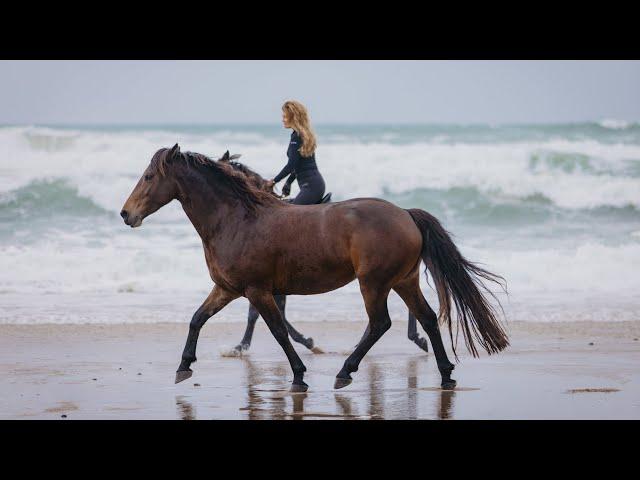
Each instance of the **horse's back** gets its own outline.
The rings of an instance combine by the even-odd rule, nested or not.
[[[409,213],[405,210],[386,200],[375,198],[357,198],[326,205],[327,209],[325,215],[333,220],[360,231],[365,230],[392,231],[399,234],[398,229],[419,232]]]
[[[419,263],[423,240],[422,235],[407,211],[385,200],[374,198],[357,198],[328,205],[325,214],[323,230],[331,233],[334,239],[342,238],[341,247],[350,258],[357,276],[365,275],[369,272],[379,271],[398,270],[400,277],[404,276]]]

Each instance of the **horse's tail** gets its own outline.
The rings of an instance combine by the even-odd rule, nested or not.
[[[478,356],[474,339],[490,354],[499,352],[509,345],[508,337],[497,318],[497,314],[482,291],[487,292],[500,304],[494,294],[482,283],[482,279],[497,283],[504,289],[504,278],[489,272],[464,258],[453,242],[449,234],[435,217],[420,209],[407,209],[423,236],[422,258],[434,281],[439,301],[439,319],[448,324],[454,355],[455,347],[452,330],[451,310],[453,298],[457,313],[456,340],[458,330],[461,326],[467,348],[474,357]]]

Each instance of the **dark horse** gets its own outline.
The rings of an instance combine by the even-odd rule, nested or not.
[[[182,153],[177,145],[157,151],[120,212],[125,223],[132,227],[141,226],[143,219],[176,198],[202,239],[207,267],[216,286],[193,316],[175,382],[180,382],[192,376],[191,364],[196,361],[196,345],[201,328],[209,318],[240,296],[246,297],[257,309],[288,358],[294,375],[291,390],[295,392],[308,390],[303,378],[306,368],[291,343],[273,295],[308,295],[329,292],[358,279],[369,320],[369,331],[348,357],[337,375],[334,388],[347,387],[365,354],[391,326],[386,300],[391,289],[397,292],[425,330],[433,347],[443,388],[453,388],[456,382],[450,377],[454,366],[448,359],[438,328],[438,317],[425,300],[419,286],[419,265],[423,260],[433,278],[439,301],[439,318],[448,325],[454,356],[453,322],[462,329],[466,346],[473,356],[478,356],[476,342],[490,354],[503,350],[510,344],[495,311],[482,292],[482,279],[499,282],[501,278],[466,260],[436,218],[420,209],[404,210],[384,200],[364,198],[319,205],[295,205],[280,201],[272,195],[257,189],[242,175],[229,166],[196,153]],[[455,321],[452,313],[452,303],[456,308]]]
[[[228,150],[219,161],[227,163],[235,170],[243,173],[252,184],[257,188],[272,194],[279,199],[283,197],[276,194],[266,180],[257,173],[245,165],[236,161],[242,155],[236,154],[231,156]],[[285,311],[286,305],[286,295],[273,295],[279,309],[288,332],[291,337],[294,341],[303,345],[314,353],[324,353],[321,349],[315,345],[311,337],[308,338],[294,328],[287,320]],[[259,316],[258,310],[250,303],[247,321],[247,326],[241,342],[233,348],[236,353],[241,353],[248,350],[250,347],[256,323]],[[408,316],[408,338],[426,352],[428,352],[428,344],[427,340],[419,335],[417,329],[416,317],[409,311]],[[319,203],[327,203],[331,197],[331,192],[323,197]],[[363,336],[363,340],[368,334],[368,329]]]

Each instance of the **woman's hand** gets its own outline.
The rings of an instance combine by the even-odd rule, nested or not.
[[[275,181],[273,179],[266,181],[266,186],[269,188],[273,189],[275,185]]]
[[[286,183],[285,184],[282,188],[282,194],[285,198],[286,197],[290,195],[291,185],[292,184]]]

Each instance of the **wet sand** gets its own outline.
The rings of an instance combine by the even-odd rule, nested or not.
[[[433,353],[425,354],[406,338],[406,322],[397,321],[364,359],[350,387],[334,391],[333,380],[366,325],[352,322],[300,322],[295,325],[328,353],[315,355],[299,344],[294,344],[308,370],[304,380],[311,386],[306,394],[289,394],[288,390],[292,376],[287,360],[263,322],[259,321],[250,353],[238,359],[221,355],[241,339],[244,323],[220,324],[210,320],[201,333],[193,377],[177,385],[173,383],[188,328],[187,324],[78,325],[0,325],[0,419],[477,419],[640,419],[640,322],[598,323],[591,322],[545,323],[512,322],[508,326],[513,345],[500,355],[472,359],[459,344],[460,361],[452,377],[459,381],[455,391],[442,391]]]

